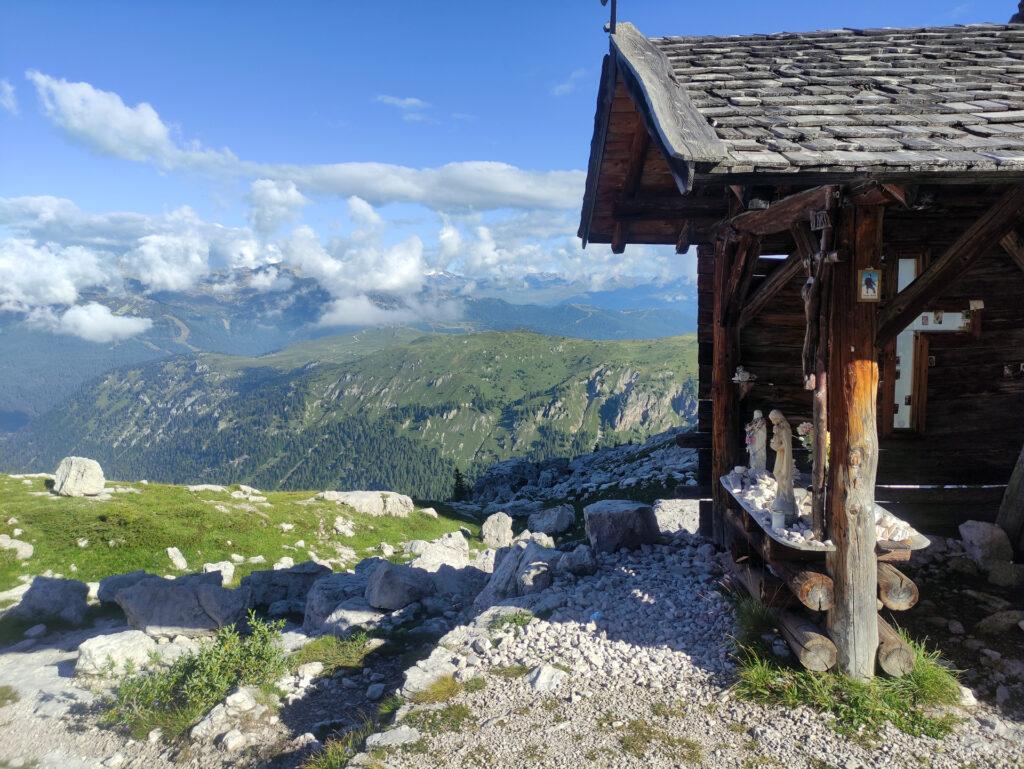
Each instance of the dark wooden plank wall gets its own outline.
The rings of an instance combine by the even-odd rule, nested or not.
[[[929,371],[926,433],[922,435],[898,433],[881,440],[877,500],[925,531],[952,534],[959,523],[969,519],[994,520],[1002,493],[1024,441],[1024,377],[1019,370],[1024,361],[1024,274],[1008,256],[996,250],[973,265],[931,308],[958,312],[967,308],[970,299],[985,300],[980,339],[968,334],[937,334],[930,336],[930,352],[936,363]],[[794,424],[811,419],[811,395],[802,387],[800,359],[804,324],[800,294],[803,277],[798,277],[777,296],[772,305],[740,334],[740,360],[757,378],[757,384],[741,404],[743,424],[749,420],[754,409],[781,408]],[[699,429],[710,429],[710,359],[710,276],[713,269],[713,252],[698,259],[698,296],[700,359]],[[761,258],[751,292],[781,260]],[[896,486],[967,485],[966,489],[900,489]],[[808,458],[798,451],[798,462],[806,469]],[[1003,375],[1007,364],[1016,372],[1012,378]]]

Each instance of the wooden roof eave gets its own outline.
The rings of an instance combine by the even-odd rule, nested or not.
[[[722,162],[728,155],[727,147],[691,102],[685,90],[677,83],[666,56],[631,24],[623,22],[617,25],[615,34],[610,36],[610,52],[603,63],[579,234],[585,247],[589,239],[590,228],[598,189],[605,141],[616,82],[620,76],[648,131],[663,153],[680,193],[686,195],[692,190],[696,166],[708,167]]]

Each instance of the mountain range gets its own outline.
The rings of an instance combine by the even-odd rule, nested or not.
[[[33,419],[61,406],[79,387],[113,369],[177,356],[204,353],[257,356],[306,340],[356,331],[355,327],[323,326],[320,317],[330,298],[314,280],[283,272],[278,287],[265,290],[243,280],[229,283],[218,275],[189,291],[152,293],[130,282],[116,293],[95,291],[82,296],[80,301],[104,304],[116,314],[148,318],[153,322],[147,331],[115,343],[99,343],[56,333],[28,322],[22,314],[0,313],[0,433],[22,429]],[[618,286],[599,291],[581,291],[579,286],[551,276],[534,276],[517,290],[477,284],[469,297],[464,278],[440,273],[433,275],[424,293],[430,300],[451,302],[459,311],[453,320],[425,320],[408,324],[419,330],[446,333],[522,330],[587,339],[651,339],[694,331],[696,315],[693,286],[684,281],[669,285]],[[395,299],[383,295],[374,299],[383,307]],[[521,301],[513,304],[498,295]]]
[[[244,482],[265,488],[389,488],[424,498],[447,499],[456,467],[470,475],[496,461],[517,455],[536,459],[583,454],[597,447],[633,441],[692,421],[696,408],[696,338],[692,335],[633,341],[569,339],[524,332],[426,333],[416,328],[390,328],[304,340],[262,357],[202,352],[128,363],[98,376],[59,405],[0,441],[0,471],[50,471],[64,455],[77,454],[98,458],[110,477],[175,482]],[[195,335],[211,335],[219,319],[211,314]],[[144,340],[138,340],[140,354],[158,353]]]

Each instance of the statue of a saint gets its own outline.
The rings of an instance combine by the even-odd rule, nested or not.
[[[777,493],[772,508],[773,513],[782,513],[786,519],[792,519],[796,513],[796,508],[793,484],[794,484],[795,466],[792,443],[792,429],[784,415],[777,409],[770,411],[769,418],[773,426],[771,447],[776,453],[773,475],[777,483]]]
[[[745,426],[749,469],[755,474],[766,474],[766,463],[767,425],[761,410],[754,410],[752,421]]]

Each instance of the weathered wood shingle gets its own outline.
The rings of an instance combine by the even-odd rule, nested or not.
[[[841,30],[732,37],[662,37],[649,40],[667,59],[674,85],[683,89],[691,105],[726,145],[725,157],[705,170],[711,173],[790,172],[997,171],[1024,167],[1024,25],[971,25],[944,28]]]

